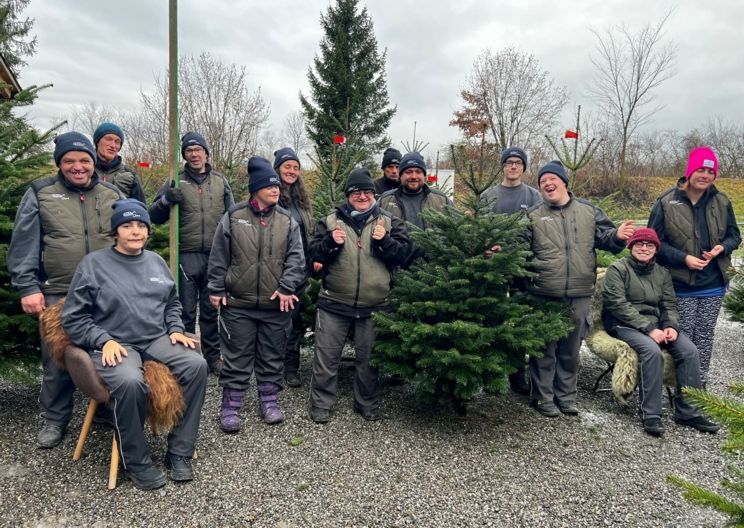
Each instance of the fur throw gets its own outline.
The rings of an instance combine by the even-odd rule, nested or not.
[[[53,360],[61,369],[66,370],[65,357],[65,352],[68,346],[73,346],[74,344],[67,335],[62,327],[61,316],[63,306],[66,298],[62,298],[58,303],[44,310],[40,317],[40,332],[42,337],[45,341],[48,349]]]

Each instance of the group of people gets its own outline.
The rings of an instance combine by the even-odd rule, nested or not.
[[[169,436],[165,465],[174,481],[193,480],[191,465],[209,371],[217,375],[223,391],[219,420],[225,433],[240,431],[240,412],[255,371],[258,411],[268,425],[284,421],[278,398],[283,386],[301,387],[299,345],[303,331],[302,298],[310,275],[320,275],[310,393],[310,418],[317,423],[329,422],[336,400],[340,357],[353,325],[355,351],[354,410],[367,420],[380,419],[380,385],[378,371],[369,362],[375,340],[372,313],[388,309],[393,273],[426,254],[409,240],[408,229],[430,227],[418,214],[425,209],[441,210],[454,204],[445,194],[428,186],[426,162],[418,152],[404,154],[388,148],[383,155],[383,176],[375,181],[365,167],[352,170],[345,183],[346,200],[316,223],[297,154],[290,147],[276,151],[273,163],[255,156],[248,161],[248,196],[236,204],[227,179],[210,167],[208,143],[193,131],[182,137],[181,152],[185,161],[177,186],[168,178],[147,208],[141,182],[119,157],[125,134],[116,124],[103,123],[92,139],[72,131],[55,139],[56,176],[37,181],[26,191],[18,211],[6,262],[26,313],[37,315],[66,296],[61,324],[74,343],[88,351],[111,394],[111,406],[101,408],[100,419],[114,423],[126,476],[143,490],[164,486],[167,477],[152,463],[144,434],[147,389],[142,377],[142,362],[149,359],[168,365],[183,390],[187,410]],[[574,328],[568,336],[548,346],[542,358],[533,358],[509,378],[513,391],[530,396],[533,407],[545,417],[579,413],[576,403],[579,346],[591,327],[589,308],[596,278],[596,249],[632,252],[609,267],[603,287],[605,324],[609,332],[637,350],[641,359],[641,419],[647,432],[661,435],[661,345],[675,357],[678,385],[674,420],[706,432],[718,430],[681,396],[680,386],[700,387],[707,379],[713,330],[729,275],[730,254],[741,243],[731,204],[714,186],[718,164],[711,149],[695,149],[679,186],[663,194],[654,208],[647,229],[634,230],[630,221],[616,227],[599,207],[570,193],[564,167],[555,160],[538,169],[538,191],[521,182],[529,160],[524,150],[512,146],[501,155],[504,177],[484,198],[497,214],[526,214],[531,223],[520,237],[531,247],[537,276],[525,286],[531,294],[559,300],[571,307]],[[53,362],[42,339],[43,380],[40,401],[44,423],[36,442],[43,449],[60,444],[72,415],[74,386],[68,374]],[[168,222],[173,205],[179,205],[180,263],[178,287],[163,259],[145,249],[152,225]],[[195,332],[198,312],[202,356],[186,334]],[[495,244],[486,254],[501,250]]]

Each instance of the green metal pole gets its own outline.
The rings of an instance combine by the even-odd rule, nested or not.
[[[169,146],[169,155],[171,162],[169,170],[170,177],[174,183],[174,187],[179,187],[179,179],[178,175],[180,159],[178,119],[178,51],[177,18],[177,0],[169,0]],[[171,207],[170,220],[170,267],[177,287],[179,283],[179,207],[177,203]]]

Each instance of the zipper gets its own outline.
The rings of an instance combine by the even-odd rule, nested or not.
[[[95,206],[97,217],[99,229],[99,232],[103,232],[103,228],[100,210],[100,196],[97,195],[96,198],[95,202]]]
[[[360,290],[361,274],[361,256],[363,247],[361,237],[361,233],[358,234],[357,243],[358,250],[357,257],[357,280],[355,300],[354,303],[354,307],[357,308]]]
[[[563,208],[561,208],[560,213],[562,218],[562,222],[564,234],[566,257],[566,279],[565,286],[564,297],[567,297],[568,289],[569,285],[570,265],[570,258],[569,239],[568,230],[566,224],[566,220]]]
[[[269,228],[269,257],[271,258],[273,251],[273,222]]]
[[[259,224],[258,250],[257,267],[256,296],[256,308],[259,309],[260,307],[260,299],[261,277],[262,258],[263,240],[263,232],[265,224],[263,220],[263,215],[261,215],[261,220]]]
[[[203,197],[202,190],[202,185],[199,183],[198,190],[200,204],[201,222],[201,251],[204,252],[205,250],[205,217]]]
[[[572,219],[573,226],[574,230],[574,239],[577,244],[578,244],[579,240],[578,235],[578,230],[576,218],[576,213],[574,212]]]
[[[88,228],[87,213],[85,205],[85,201],[83,192],[79,192],[80,200],[80,204],[82,213],[83,221],[84,232],[85,250],[86,256],[90,252],[89,245],[89,235]]]

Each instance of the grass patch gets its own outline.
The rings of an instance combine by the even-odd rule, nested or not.
[[[15,355],[0,355],[0,379],[4,379],[10,381],[23,383],[24,385],[31,386],[38,384],[41,373],[41,363],[40,358],[36,354],[26,353]]]

